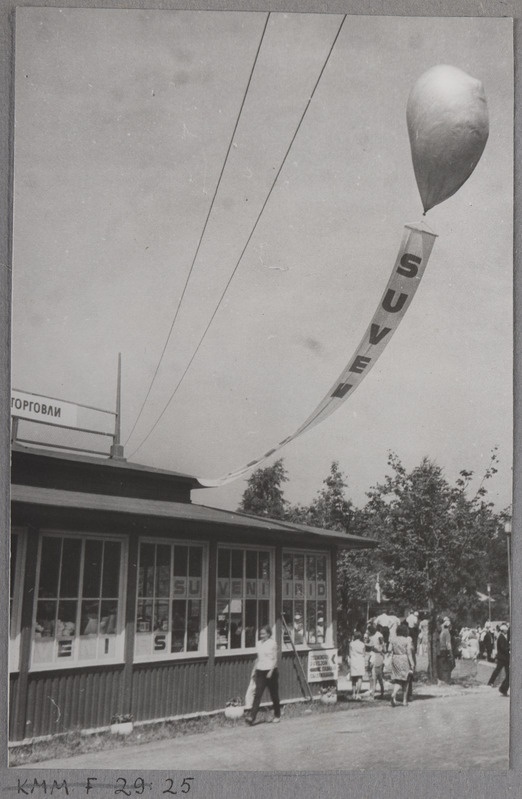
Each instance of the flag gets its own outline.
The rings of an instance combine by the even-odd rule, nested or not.
[[[495,602],[496,600],[492,598],[488,595],[478,591],[476,591],[476,593],[480,601],[486,601]]]

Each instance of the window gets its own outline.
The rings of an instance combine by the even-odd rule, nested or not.
[[[282,580],[284,617],[295,645],[322,645],[327,643],[328,631],[328,621],[330,614],[327,572],[327,555],[320,553],[293,553],[283,552]]]
[[[109,539],[43,535],[41,542],[33,647],[32,667],[55,666],[110,661],[121,657],[121,629],[120,616],[122,608],[121,589],[122,584],[123,546],[121,541]]]
[[[202,653],[206,650],[203,632],[205,626],[203,612],[203,572],[204,548],[200,546],[142,541],[139,554],[135,651],[136,659],[165,658],[175,657],[182,654]]]
[[[236,650],[253,648],[256,644],[260,627],[269,623],[270,615],[271,585],[271,555],[269,551],[262,550],[227,548],[219,548],[217,567],[217,605],[216,650]]]

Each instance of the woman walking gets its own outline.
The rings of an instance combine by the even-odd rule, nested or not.
[[[251,713],[245,716],[245,722],[251,726],[254,724],[265,688],[268,687],[273,705],[274,713],[273,723],[280,723],[280,704],[278,686],[277,651],[277,645],[272,635],[272,628],[268,625],[264,625],[259,632],[259,640],[256,648],[257,658],[254,669],[255,693]]]
[[[350,669],[350,675],[352,686],[352,698],[357,701],[360,697],[360,690],[363,677],[365,673],[365,661],[366,647],[363,641],[362,633],[358,632],[354,633],[353,639],[350,643],[349,647]]]
[[[391,700],[391,704],[394,708],[397,705],[396,698],[399,691],[402,687],[403,695],[403,705],[407,707],[408,701],[408,692],[409,682],[412,678],[415,664],[411,639],[408,635],[408,627],[403,621],[390,636],[390,640],[392,656],[391,661],[391,675],[393,686]]]
[[[370,699],[374,700],[376,691],[377,683],[379,683],[381,699],[384,695],[384,682],[383,678],[384,660],[384,639],[380,631],[374,625],[369,625],[368,630],[368,634],[369,638],[367,646],[370,650],[369,669],[370,667]]]

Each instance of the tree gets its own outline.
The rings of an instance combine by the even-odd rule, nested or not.
[[[255,470],[248,480],[247,488],[244,492],[238,510],[245,513],[277,519],[284,519],[287,515],[288,503],[283,494],[282,484],[288,481],[287,473],[283,463],[283,459],[279,459],[271,466]]]
[[[408,474],[396,454],[391,453],[387,461],[393,472],[368,493],[369,501],[365,509],[368,534],[380,540],[384,571],[383,581],[387,595],[398,603],[401,613],[407,606],[428,611],[432,635],[438,615],[447,613],[462,621],[483,610],[476,592],[488,568],[488,555],[491,543],[498,531],[499,521],[490,504],[485,502],[484,480],[494,474],[495,455],[476,494],[469,499],[468,491],[472,473],[463,469],[454,487],[447,482],[440,467],[426,458]],[[436,677],[436,665],[431,647],[431,673]]]

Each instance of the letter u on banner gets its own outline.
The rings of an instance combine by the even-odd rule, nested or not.
[[[315,409],[296,432],[245,466],[221,478],[210,480],[200,478],[199,482],[206,486],[217,486],[233,481],[264,461],[287,444],[331,415],[355,390],[374,365],[398,327],[410,304],[421,280],[433,247],[436,236],[422,224],[416,225],[406,225],[397,257],[389,280],[378,306],[362,339],[343,371]]]

